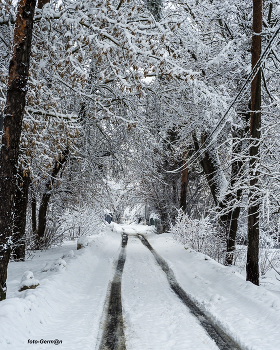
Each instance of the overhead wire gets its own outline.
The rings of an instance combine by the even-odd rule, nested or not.
[[[217,124],[210,134],[202,144],[199,150],[198,150],[191,156],[189,160],[185,162],[182,166],[174,170],[168,172],[178,172],[188,167],[192,166],[197,159],[199,159],[204,152],[207,151],[224,127],[226,123],[225,119],[234,105],[246,90],[247,84],[252,82],[265,60],[269,52],[270,47],[280,31],[280,25],[274,33],[267,46],[261,55],[261,56],[252,70],[248,76],[237,94],[230,104],[228,108],[223,116]]]

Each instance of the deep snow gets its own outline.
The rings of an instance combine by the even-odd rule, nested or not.
[[[97,340],[102,313],[109,281],[113,273],[112,266],[118,254],[120,237],[107,231],[90,238],[93,240],[90,247],[76,251],[76,242],[66,242],[62,247],[54,248],[48,251],[35,254],[34,258],[23,263],[11,263],[8,272],[8,299],[0,303],[0,350],[11,349],[15,350],[26,349],[94,349]],[[19,292],[17,290],[21,277],[26,270],[32,271],[40,284],[36,289]],[[62,344],[28,344],[29,340],[62,340]],[[62,257],[67,264],[64,268],[57,261]]]
[[[150,242],[154,248],[168,263],[173,270],[178,281],[183,289],[197,301],[218,325],[238,343],[242,348],[250,350],[276,350],[280,348],[280,334],[278,325],[280,324],[280,298],[273,293],[267,290],[262,286],[258,287],[249,282],[246,282],[244,276],[236,272],[235,268],[227,267],[220,264],[205,255],[183,247],[176,242],[167,233],[157,237],[150,237]]]
[[[0,303],[0,349],[70,349],[97,349],[102,332],[103,312],[109,284],[115,271],[115,262],[120,251],[122,230],[131,234],[147,232],[147,227],[139,225],[119,225],[113,224],[97,234],[90,237],[91,242],[88,247],[77,251],[75,241],[66,242],[60,247],[36,254],[25,262],[11,262],[8,271],[8,299]],[[147,236],[154,249],[168,262],[181,286],[208,314],[214,321],[237,341],[244,349],[257,350],[278,350],[280,346],[280,297],[262,287],[257,287],[246,281],[234,268],[224,267],[206,256],[188,249],[173,240],[170,234],[156,235],[149,230]],[[156,263],[153,256],[137,237],[130,235],[127,247],[127,256],[122,279],[122,298],[127,350],[149,349],[154,350],[172,350],[217,349],[215,344],[187,309],[170,289],[165,274]],[[36,289],[17,292],[25,271],[31,271],[40,284]],[[62,344],[29,344],[28,340],[62,340]]]

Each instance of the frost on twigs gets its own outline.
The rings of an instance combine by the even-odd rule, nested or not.
[[[225,239],[216,233],[214,226],[209,217],[199,219],[194,219],[190,217],[181,210],[179,210],[176,220],[175,225],[171,225],[171,228],[170,232],[172,233],[174,239],[184,245],[185,249],[194,250],[201,253],[206,254],[205,260],[208,260],[208,256],[214,259],[219,262],[223,262],[225,251]]]
[[[26,271],[23,275],[21,281],[21,282],[19,286],[19,292],[29,289],[34,289],[39,285],[39,281],[38,280],[34,278],[33,272],[29,271]]]

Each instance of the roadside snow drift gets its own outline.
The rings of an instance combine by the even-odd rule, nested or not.
[[[109,281],[113,273],[113,264],[118,254],[120,243],[120,236],[108,230],[104,233],[90,237],[91,242],[89,246],[74,253],[76,242],[66,242],[63,246],[43,252],[36,253],[33,259],[21,263],[15,262],[10,263],[8,274],[8,299],[0,303],[0,350],[11,349],[15,350],[26,349],[89,349],[94,349],[97,340],[102,313]],[[23,273],[28,270],[32,271],[41,283],[37,288],[18,292],[18,286]],[[53,343],[40,344],[41,342],[52,340],[63,341],[57,345]]]

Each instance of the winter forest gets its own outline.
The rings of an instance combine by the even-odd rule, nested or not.
[[[8,297],[7,272],[10,265],[23,264],[39,252],[46,253],[68,241],[84,238],[106,227],[119,232],[118,225],[139,224],[160,240],[167,232],[177,246],[203,254],[229,269],[240,266],[244,269],[245,281],[257,286],[268,271],[273,272],[275,283],[280,279],[280,153],[280,0],[50,0],[0,0],[0,131],[1,135],[0,188],[0,305]],[[279,349],[275,346],[253,349]],[[190,346],[181,349],[201,349]]]

